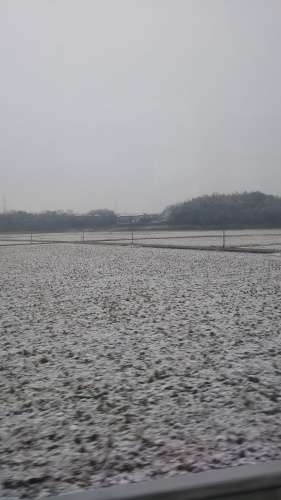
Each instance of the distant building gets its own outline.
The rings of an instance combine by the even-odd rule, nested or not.
[[[117,225],[127,227],[134,225],[137,229],[137,227],[157,225],[164,225],[167,221],[167,217],[161,213],[159,214],[150,214],[144,213],[142,214],[129,214],[119,215],[117,218]]]
[[[137,217],[136,215],[119,215],[117,219],[117,224],[126,226],[131,224],[134,223]]]
[[[152,222],[159,221],[159,215],[157,214],[148,214],[144,213],[144,214],[133,215],[129,215],[127,214],[118,216],[117,220],[117,224],[119,225],[128,226],[133,224],[138,225],[148,225],[152,223]]]

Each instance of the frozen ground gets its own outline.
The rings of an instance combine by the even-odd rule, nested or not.
[[[221,247],[223,244],[223,235],[222,230],[174,231],[168,231],[140,230],[134,232],[134,242],[144,244],[198,246],[214,246]],[[245,230],[226,230],[225,235],[225,246],[281,249],[281,229],[247,229]],[[85,231],[84,238],[86,242],[93,241],[120,241],[130,243],[132,236],[131,231],[125,230],[120,230],[116,231]],[[82,238],[82,231],[70,231],[61,233],[34,233],[32,237],[33,243],[57,241],[81,242]],[[0,233],[0,247],[5,245],[30,244],[32,236],[28,233]]]
[[[229,254],[225,253],[68,244],[4,247],[0,249],[1,273],[0,302],[0,470],[3,497],[34,497],[117,483],[199,471],[281,458],[281,395],[281,259],[280,255]]]

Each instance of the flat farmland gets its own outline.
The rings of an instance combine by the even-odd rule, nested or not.
[[[94,487],[272,460],[281,459],[280,442],[281,394],[281,255],[238,254],[131,247],[69,244],[56,244],[1,247],[0,326],[0,467],[2,497],[30,498]]]
[[[132,240],[132,231],[127,229],[120,230],[98,230],[94,231],[86,230],[83,235],[82,231],[75,231],[48,233],[41,233],[35,232],[31,235],[29,232],[17,233],[0,233],[0,246],[20,245],[34,243],[46,243],[59,242],[63,243],[70,242],[81,243],[84,236],[85,243],[103,243],[130,244]],[[189,246],[193,247],[198,246],[207,246],[222,247],[223,243],[223,231],[221,230],[159,230],[135,230],[133,227],[133,240],[135,244],[148,245],[156,245]],[[239,230],[226,230],[224,243],[226,247],[238,247],[269,248],[281,251],[281,229],[241,229]]]

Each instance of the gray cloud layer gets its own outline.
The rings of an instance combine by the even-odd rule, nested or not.
[[[0,196],[6,195],[9,208],[31,210],[70,208],[81,211],[105,207],[114,208],[117,199],[119,211],[160,211],[168,204],[201,194],[222,191],[260,190],[280,195],[281,120],[280,79],[281,0],[8,0],[0,0]]]

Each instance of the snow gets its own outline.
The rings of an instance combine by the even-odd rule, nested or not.
[[[223,234],[222,230],[173,231],[153,230],[134,230],[134,242],[144,244],[176,245],[195,246],[211,246],[222,247],[223,243]],[[245,230],[225,230],[225,246],[268,248],[281,250],[281,229],[247,229]],[[132,239],[132,232],[129,230],[115,230],[111,231],[85,231],[83,239],[87,242],[108,241],[130,243]],[[32,238],[33,243],[68,242],[81,242],[83,237],[82,231],[71,231],[59,233],[33,233]],[[32,236],[28,233],[2,233],[0,236],[0,246],[22,244],[30,244]]]
[[[275,255],[239,254],[129,247],[49,244],[7,247],[1,247],[0,330],[1,357],[0,374],[0,473],[4,497],[37,497],[105,485],[220,468],[281,458],[280,446],[281,316],[281,258]]]

